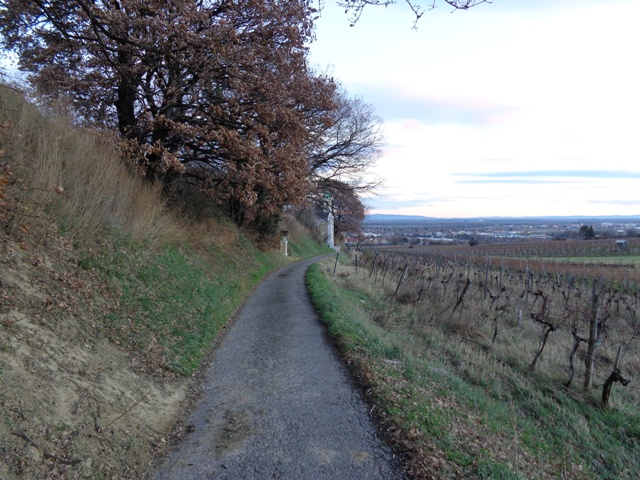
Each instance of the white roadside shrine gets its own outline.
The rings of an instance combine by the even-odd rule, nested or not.
[[[332,199],[331,194],[328,190],[325,195],[325,206],[327,229],[327,245],[334,250],[339,251],[340,247],[335,245],[334,228],[334,216],[332,212]]]

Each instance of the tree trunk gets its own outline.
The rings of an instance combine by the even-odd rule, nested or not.
[[[373,274],[376,267],[377,257],[378,259],[379,252],[376,252],[374,258],[372,262],[371,269],[369,274],[369,278],[371,278]]]
[[[453,309],[452,314],[455,313],[455,312],[462,303],[465,295],[471,283],[470,279],[467,277],[465,285]]]
[[[569,367],[568,369],[569,373],[569,377],[567,381],[564,386],[568,388],[571,384],[573,380],[575,372],[574,363],[574,358],[577,351],[581,342],[585,340],[581,338],[574,333],[574,341],[572,349],[570,353],[569,360]]]
[[[613,383],[618,382],[622,383],[623,386],[627,386],[631,381],[622,377],[619,367],[622,355],[624,345],[620,345],[618,349],[617,355],[613,370],[605,382],[603,386],[603,390],[601,400],[602,407],[606,409],[609,407],[609,400],[612,389]]]
[[[395,295],[397,295],[400,287],[404,279],[405,274],[407,270],[408,265],[406,264],[405,264],[403,269],[398,280],[397,286],[395,290]]]
[[[487,260],[485,270],[484,289],[483,296],[483,300],[485,300],[487,295],[488,282],[489,268],[489,259],[487,256]]]
[[[556,330],[556,327],[553,325],[547,325],[542,336],[540,346],[531,364],[529,369],[534,370],[537,362],[543,351],[545,347],[550,333]]]
[[[603,389],[601,400],[602,407],[606,409],[609,407],[609,400],[612,389],[613,383],[619,382],[626,386],[630,383],[630,379],[625,379],[617,368],[615,368],[611,373],[607,379],[604,384]]]
[[[589,337],[587,341],[588,346],[585,361],[586,368],[584,382],[584,390],[587,391],[591,389],[593,385],[593,379],[595,368],[595,360],[599,334],[598,327],[598,321],[600,306],[600,300],[598,292],[598,285],[596,281],[594,281],[592,293],[592,299],[590,320]]]
[[[118,120],[118,127],[122,136],[129,139],[139,141],[137,129],[137,121],[135,113],[136,91],[136,87],[129,75],[128,68],[131,63],[131,54],[126,47],[121,46],[118,53],[118,60],[120,67],[118,70],[119,81],[117,89],[117,97],[115,104]]]
[[[498,334],[498,316],[494,317],[494,330],[492,338],[492,345],[494,344]]]

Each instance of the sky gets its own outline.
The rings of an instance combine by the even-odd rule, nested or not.
[[[632,0],[498,0],[459,12],[441,2],[435,10],[427,11],[413,30],[414,16],[402,0],[392,7],[368,7],[354,27],[350,27],[349,16],[331,0],[326,0],[316,27],[316,41],[310,45],[310,63],[340,81],[349,93],[372,105],[383,122],[386,144],[371,175],[384,179],[375,196],[365,199],[371,213],[418,215],[446,218],[504,216],[640,215],[640,1]]]

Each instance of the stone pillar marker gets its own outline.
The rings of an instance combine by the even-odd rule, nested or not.
[[[335,247],[334,240],[334,216],[331,211],[332,207],[332,198],[331,193],[327,190],[325,197],[327,216],[327,243],[329,247],[333,249]]]
[[[334,240],[334,218],[333,214],[329,211],[327,217],[327,226],[328,230],[327,235],[327,243],[330,248],[334,248],[335,247]]]

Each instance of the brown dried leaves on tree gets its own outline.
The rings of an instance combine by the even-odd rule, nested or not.
[[[300,201],[308,192],[309,156],[317,146],[318,132],[333,122],[331,115],[337,107],[336,86],[330,77],[317,75],[308,68],[306,44],[312,39],[312,2],[264,0],[117,0],[112,2],[81,0],[40,1],[4,0],[0,4],[0,31],[3,47],[17,54],[22,68],[43,99],[69,99],[80,122],[119,129],[140,170],[151,179],[169,182],[181,175],[218,200],[239,224],[269,229],[284,204]]]

